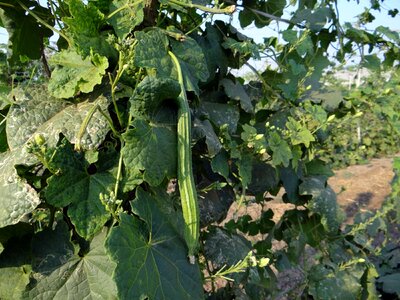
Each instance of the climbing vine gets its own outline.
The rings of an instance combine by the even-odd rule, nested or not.
[[[353,109],[348,100],[312,96],[322,89],[320,78],[333,62],[343,62],[361,48],[371,51],[363,56],[363,64],[396,69],[399,61],[399,37],[397,32],[381,27],[372,33],[362,28],[381,7],[381,1],[374,1],[359,18],[359,26],[342,26],[337,11],[337,1],[296,1],[274,0],[263,1],[97,0],[1,0],[0,5],[0,26],[8,30],[7,56],[1,52],[0,121],[0,299],[36,298],[51,299],[79,298],[126,299],[257,299],[310,296],[316,299],[363,299],[379,297],[375,283],[384,285],[355,230],[346,231],[340,226],[343,218],[334,192],[327,184],[331,169],[318,155],[325,134]],[[262,210],[256,219],[239,211],[251,205],[261,206],[284,188],[283,201],[292,206],[277,222],[271,210]],[[266,36],[262,44],[240,33],[239,27],[267,28],[276,22],[284,25],[278,38]],[[248,65],[257,79],[247,83],[232,70]],[[267,58],[267,67],[260,71],[252,66],[252,59]],[[237,208],[228,222],[222,222],[234,201]],[[22,66],[25,76],[16,81],[15,72]],[[287,286],[283,284],[287,274],[296,275]],[[289,18],[283,14],[287,7],[293,11]],[[387,12],[395,18],[399,10],[393,9]],[[340,48],[332,57],[331,45]],[[383,288],[388,294],[399,292]]]

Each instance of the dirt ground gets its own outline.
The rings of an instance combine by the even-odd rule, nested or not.
[[[384,199],[391,193],[391,185],[390,185],[394,175],[392,168],[393,159],[389,158],[383,158],[379,159],[372,159],[369,164],[351,166],[335,172],[335,176],[330,178],[328,182],[337,194],[338,203],[344,211],[347,217],[347,223],[351,223],[353,216],[359,211],[373,211],[380,208]]]
[[[344,212],[347,218],[345,223],[352,223],[354,215],[358,212],[368,210],[373,211],[379,209],[385,199],[391,193],[391,182],[394,175],[392,167],[393,159],[390,158],[372,159],[368,164],[351,166],[336,171],[334,176],[329,179],[328,183],[337,194],[338,203]],[[246,214],[250,215],[254,219],[258,219],[263,211],[270,209],[274,212],[273,221],[278,222],[286,210],[294,208],[294,205],[283,203],[281,199],[284,190],[274,198],[274,200],[266,202],[263,205],[252,202],[248,203],[238,209],[236,202],[233,203],[225,220],[220,224],[221,226],[226,222]],[[245,237],[254,242],[267,237],[260,234],[257,236],[247,236]],[[273,241],[273,248],[277,249],[285,247],[284,243],[277,241]],[[227,283],[220,279],[216,284],[217,287],[222,287]],[[280,274],[284,277],[294,280],[293,273],[289,276]],[[211,285],[205,285],[205,290],[211,290]],[[287,286],[282,286],[282,291],[287,290]],[[285,296],[278,299],[287,299]],[[293,272],[293,268],[289,271]]]
[[[360,211],[375,210],[380,208],[384,200],[391,193],[391,182],[394,175],[392,168],[393,159],[390,158],[372,159],[368,164],[350,166],[344,169],[335,171],[335,176],[331,177],[328,182],[329,184],[337,194],[337,201],[347,217],[346,223],[351,223],[355,214]],[[255,203],[251,203],[238,209],[236,203],[232,205],[225,220],[221,225],[231,219],[248,213],[253,219],[257,219],[260,215],[262,211],[272,209],[274,213],[273,221],[277,222],[281,217],[285,211],[294,207],[292,204],[282,203],[281,197],[284,191],[278,194],[274,200],[266,202],[263,205]],[[255,237],[256,240],[261,237]]]

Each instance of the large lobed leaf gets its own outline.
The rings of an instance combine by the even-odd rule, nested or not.
[[[0,23],[7,29],[9,36],[8,46],[10,51],[9,61],[13,64],[21,63],[20,62],[21,57],[27,57],[31,59],[38,59],[41,57],[42,53],[44,39],[49,37],[54,33],[46,27],[40,25],[31,14],[26,14],[26,12],[23,8],[16,4],[16,0],[3,0],[0,12]],[[30,8],[35,14],[39,14],[49,25],[53,25],[54,23],[49,9],[40,6],[36,1],[30,0],[22,0],[21,3]]]
[[[30,290],[25,293],[25,299],[117,299],[116,294],[116,285],[112,278],[112,274],[115,267],[115,263],[111,261],[107,254],[104,245],[106,237],[106,230],[95,236],[91,242],[87,253],[84,253],[83,248],[78,254],[74,249],[73,245],[70,241],[70,234],[65,223],[61,222],[57,226],[55,230],[47,229],[35,236],[32,243],[32,250],[34,258],[33,271],[34,282],[37,281]]]
[[[92,102],[87,101],[74,105],[69,102],[49,96],[43,88],[38,87],[25,91],[18,90],[15,94],[16,103],[11,107],[7,117],[7,140],[10,148],[15,149],[23,145],[33,136],[37,134],[43,135],[46,141],[48,146],[53,147],[57,144],[61,132],[71,143],[76,143],[78,134],[82,123],[92,108],[97,105],[107,113],[108,100],[102,96]],[[97,110],[91,118],[87,125],[81,141],[82,148],[86,150],[96,149],[103,141],[109,130],[109,125],[105,117]]]
[[[361,278],[364,273],[366,267],[358,265],[353,265],[347,269],[334,271],[331,270],[322,264],[312,267],[309,276],[309,293],[316,299],[349,299],[347,300],[356,299],[360,299],[360,295],[362,287],[360,283]],[[373,296],[371,299],[375,299]]]
[[[6,245],[7,245],[4,250],[0,255],[0,299],[21,299],[27,285],[29,283],[31,271],[31,266],[30,245],[25,241],[29,240],[29,235],[17,236],[10,227],[6,228],[2,228],[2,232],[0,234],[0,239],[2,234],[8,229],[15,234]]]
[[[113,58],[115,55],[115,49],[107,42],[108,32],[102,28],[106,22],[104,14],[98,9],[97,5],[101,6],[107,4],[98,2],[91,1],[87,4],[80,0],[65,0],[64,2],[68,5],[69,11],[69,17],[63,17],[62,21],[68,26],[66,33],[72,41],[72,42],[77,48],[78,52],[85,57],[91,55],[92,51],[109,58]]]
[[[207,65],[202,50],[195,40],[187,37],[180,41],[173,40],[169,40],[166,34],[161,29],[154,29],[147,32],[136,32],[135,35],[138,41],[138,44],[135,49],[135,57],[134,62],[136,66],[151,69],[155,69],[159,77],[172,77],[177,79],[177,72],[168,52],[171,46],[172,51],[178,59],[182,69],[184,83],[187,90],[196,92],[199,95],[198,81],[205,82],[209,76]]]
[[[327,231],[334,232],[338,230],[342,220],[341,221],[342,215],[341,217],[340,209],[337,203],[336,196],[335,192],[328,186],[326,186],[326,179],[324,176],[320,177],[316,176],[311,176],[303,179],[303,183],[299,187],[299,195],[312,195],[313,197],[309,204],[309,209],[315,213],[319,214],[321,216],[321,220],[324,227]]]
[[[128,130],[123,136],[125,144],[121,151],[125,167],[129,170],[139,170],[143,172],[143,179],[153,186],[157,186],[166,178],[176,175],[176,167],[177,159],[176,154],[177,150],[176,132],[170,127],[164,124],[157,124],[151,123],[142,119],[136,119],[133,123],[134,128]]]
[[[224,87],[225,92],[229,98],[239,101],[241,108],[245,111],[249,113],[255,112],[254,111],[253,105],[250,98],[241,84],[237,82],[234,83],[232,80],[226,78],[222,80],[221,80],[220,84]]]
[[[89,93],[93,91],[95,86],[101,83],[106,70],[108,67],[108,61],[106,57],[91,53],[90,55],[83,59],[80,54],[77,53],[73,50],[64,50],[51,57],[49,63],[55,67],[48,85],[48,89],[51,95],[58,98],[70,98],[76,95],[78,92]]]
[[[251,243],[240,235],[227,233],[227,231],[217,227],[208,234],[204,244],[204,250],[206,257],[214,263],[217,268],[221,268],[225,265],[233,265],[244,258],[251,250]]]
[[[113,158],[108,158],[104,157],[99,163],[94,165],[96,170],[93,174],[88,170],[90,165],[85,159],[83,155],[73,151],[72,145],[64,139],[58,148],[51,148],[46,151],[45,158],[50,169],[55,174],[48,179],[44,195],[48,203],[57,207],[64,207],[69,205],[68,214],[79,235],[85,238],[89,238],[99,231],[109,218],[109,214],[103,205],[100,200],[100,194],[109,194],[113,189],[116,180],[113,173],[113,170],[103,166],[102,164],[109,164],[108,160],[113,161],[117,156]]]
[[[135,27],[141,24],[144,18],[144,13],[143,11],[145,3],[144,1],[126,0],[113,0],[110,6],[111,12],[112,13],[120,9],[115,15],[113,15],[109,22],[111,23],[117,35],[120,39],[124,39]],[[125,8],[121,10],[122,6]]]
[[[11,107],[7,116],[6,130],[8,143],[11,150],[18,148],[25,144],[35,133],[38,127],[49,120],[60,111],[61,111],[69,104],[49,96],[45,91],[45,87],[38,87],[36,88],[32,88],[29,92],[21,89],[18,89],[13,92],[13,96],[16,102]]]
[[[167,213],[166,200],[158,196],[154,197],[138,188],[136,199],[130,203],[134,212],[143,222],[136,217],[124,214],[120,215],[121,221],[118,227],[113,228],[107,241],[106,246],[113,260],[118,262],[114,277],[118,287],[118,294],[120,299],[203,299],[203,293],[199,268],[197,264],[191,265],[188,260],[186,246],[175,228],[174,223],[177,219],[177,215]]]
[[[1,153],[0,156],[0,227],[2,227],[18,223],[25,215],[33,211],[41,202],[39,196],[35,190],[28,184],[26,180],[19,177],[14,166],[17,164],[21,164],[32,159],[25,149],[21,148],[11,152]]]
[[[139,83],[129,101],[130,103],[130,111],[133,116],[138,117],[150,118],[154,116],[159,108],[163,101],[167,99],[176,99],[180,92],[180,87],[178,82],[170,78],[157,77],[147,76]]]

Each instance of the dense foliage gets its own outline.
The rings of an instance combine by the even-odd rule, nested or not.
[[[363,65],[396,69],[400,58],[398,33],[382,26],[371,33],[362,28],[381,7],[381,1],[370,1],[371,7],[359,16],[359,26],[340,25],[334,0],[291,1],[281,0],[232,2],[161,0],[49,0],[46,7],[33,0],[1,0],[0,5],[0,24],[10,33],[6,60],[0,56],[3,73],[1,80],[0,128],[0,298],[83,299],[89,298],[114,299],[276,299],[283,295],[321,299],[373,299],[384,293],[393,296],[400,293],[391,283],[399,274],[382,268],[383,263],[374,263],[363,226],[369,226],[371,218],[344,230],[341,226],[343,217],[326,179],[333,174],[324,161],[315,157],[332,125],[353,110],[360,96],[349,94],[352,100],[313,97],[313,93],[321,91],[321,76],[334,60],[344,61],[357,49],[368,49],[362,60]],[[235,200],[238,208],[252,204],[260,205],[284,188],[283,202],[293,204],[275,224],[272,210],[263,211],[255,220],[236,211],[229,222],[218,226]],[[267,36],[260,45],[239,32],[230,21],[213,20],[215,14],[237,15],[241,27],[265,28],[275,21],[288,25],[281,32],[282,40]],[[255,58],[269,57],[267,68],[261,72],[255,71],[258,81],[247,83],[231,73]],[[18,81],[12,73],[27,69],[33,70]],[[289,20],[281,17],[287,6],[294,11]],[[48,41],[54,31],[60,35],[55,46]],[[334,44],[340,46],[334,58],[329,47]],[[398,9],[388,11],[390,17],[396,17]],[[399,261],[388,256],[388,265]]]
[[[354,83],[341,82],[336,79],[334,74],[327,76],[328,85],[325,91],[315,95],[317,97],[331,97],[340,101],[344,101],[350,109],[346,114],[335,120],[328,126],[328,134],[325,133],[325,139],[316,155],[328,162],[335,167],[342,167],[348,165],[365,162],[372,158],[376,157],[389,156],[398,153],[400,140],[400,106],[399,97],[400,93],[399,84],[399,73],[396,69],[393,73],[389,71],[385,74],[373,73],[362,80],[362,84],[357,87]],[[357,73],[353,71],[348,73],[354,75]]]

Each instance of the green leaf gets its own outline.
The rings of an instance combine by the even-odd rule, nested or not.
[[[330,8],[322,6],[316,9],[305,9],[296,11],[292,19],[292,22],[297,23],[302,23],[304,20],[306,23],[308,28],[312,31],[317,32],[321,30],[325,25],[326,23],[332,19],[333,14],[334,14]]]
[[[193,39],[186,37],[183,41],[169,40],[165,33],[159,29],[154,29],[147,32],[135,32],[135,36],[138,40],[138,44],[135,49],[135,55],[134,62],[136,66],[154,69],[159,77],[178,78],[176,70],[168,53],[170,45],[173,52],[179,60],[182,70],[184,83],[187,90],[193,91],[199,96],[198,82],[207,80],[209,75],[204,55],[201,48]]]
[[[91,242],[87,253],[81,250],[79,254],[74,252],[72,243],[69,241],[70,237],[66,226],[58,225],[55,231],[48,229],[38,234],[33,241],[33,250],[35,257],[35,267],[37,284],[24,295],[26,299],[117,299],[117,291],[115,283],[112,278],[112,274],[116,264],[112,262],[106,253],[104,245],[106,237],[106,230],[95,236]]]
[[[154,124],[141,119],[135,119],[132,124],[133,128],[128,130],[123,136],[125,144],[121,151],[125,167],[130,170],[139,170],[143,171],[143,179],[153,186],[159,185],[166,177],[169,178],[175,176],[177,159],[176,155],[177,149],[176,131],[164,124]]]
[[[29,283],[30,267],[29,265],[24,265],[20,266],[3,268],[0,268],[1,273],[0,278],[0,295],[1,299],[20,299],[24,291],[27,284]]]
[[[118,37],[122,40],[131,32],[134,28],[142,23],[144,18],[144,12],[143,12],[145,1],[129,0],[116,0],[111,2],[110,9],[110,14],[123,7],[125,7],[117,13],[113,15],[109,21],[113,27]]]
[[[400,288],[399,284],[400,280],[400,273],[392,273],[394,274],[390,274],[379,277],[376,281],[381,284],[382,284],[382,288],[384,292],[391,294],[395,294],[399,295],[400,293]]]
[[[313,102],[317,103],[321,103],[324,110],[331,112],[335,111],[339,106],[340,104],[344,102],[343,96],[341,91],[338,89],[330,89],[326,90],[323,90],[313,91],[310,95]]]
[[[267,192],[273,192],[277,187],[279,182],[278,173],[277,171],[271,164],[263,162],[254,162],[252,170],[252,179],[248,187],[248,191],[252,194],[257,196],[258,195],[262,196]]]
[[[42,53],[44,38],[50,37],[53,33],[52,31],[38,23],[33,16],[29,14],[13,0],[3,0],[0,12],[0,19],[9,34],[9,41],[8,46],[11,52],[8,60],[13,64],[19,64],[21,57],[28,57],[31,59],[39,59]],[[40,15],[42,19],[50,25],[54,25],[54,23],[50,10],[41,6],[35,1],[23,0],[21,2],[36,14]]]
[[[92,102],[87,101],[72,105],[66,107],[44,123],[38,127],[36,133],[41,134],[45,137],[46,141],[49,146],[53,146],[58,141],[60,132],[72,143],[76,144],[78,139],[81,127],[89,113],[96,105],[108,116],[108,108],[109,100],[103,96],[101,96]],[[105,116],[97,110],[96,110],[89,120],[81,138],[81,148],[85,150],[96,150],[105,139],[107,134],[110,130],[110,126]]]
[[[224,88],[226,95],[230,98],[239,101],[241,108],[245,111],[249,113],[253,113],[254,109],[250,98],[241,84],[237,82],[235,83],[232,81],[226,78],[225,78],[219,82]]]
[[[183,75],[184,82],[186,89],[190,91],[194,91],[197,95],[201,95],[200,94],[198,86],[198,82],[205,82],[208,80],[209,76],[208,70],[204,54],[201,47],[197,43],[194,39],[187,37],[182,41],[170,40],[172,51],[177,57],[180,63]]]
[[[334,272],[323,265],[318,265],[311,268],[309,275],[309,292],[311,296],[316,299],[344,299],[353,300],[359,299],[361,288],[360,279],[364,272],[364,267],[356,265],[351,267],[347,270]]]
[[[68,103],[59,100],[49,96],[46,92],[45,88],[39,86],[28,91],[18,89],[13,92],[13,96],[15,100],[15,104],[10,109],[7,118],[7,123],[6,127],[8,144],[11,150],[21,147],[36,133],[37,128],[66,107]]]
[[[282,32],[282,36],[285,41],[291,44],[296,44],[294,43],[298,40],[297,35],[298,34],[297,31],[291,29],[287,29]]]
[[[223,48],[229,49],[236,54],[237,53],[241,54],[243,56],[250,56],[254,59],[256,60],[260,60],[261,59],[260,54],[261,50],[259,46],[251,39],[247,39],[243,41],[238,41],[234,39],[230,38],[227,38],[222,44]]]
[[[226,74],[228,66],[228,59],[225,53],[225,51],[221,46],[224,37],[220,31],[216,27],[211,25],[208,21],[205,25],[206,29],[205,31],[205,35],[201,37],[196,37],[197,41],[201,47],[206,59],[208,70],[210,76],[208,80],[212,80],[219,69],[221,74]]]
[[[307,113],[311,114],[312,118],[316,120],[320,125],[324,124],[327,120],[327,112],[319,105],[312,105],[311,102],[308,101],[304,103],[304,107]]]
[[[288,167],[291,159],[293,158],[291,150],[287,142],[283,139],[281,137],[277,132],[273,131],[273,133],[272,131],[268,140],[268,144],[272,151],[273,152],[272,157],[272,161],[274,166],[278,166],[281,164],[286,167]]]
[[[9,225],[18,223],[25,215],[33,211],[41,202],[39,196],[36,191],[28,184],[26,180],[19,177],[14,166],[17,164],[22,164],[32,159],[25,149],[23,148],[10,152],[0,153],[0,228]]]
[[[200,104],[199,110],[206,118],[210,120],[212,124],[218,128],[227,123],[229,133],[232,134],[236,132],[237,127],[239,120],[239,109],[233,105],[218,103],[208,102],[203,100]]]
[[[380,59],[376,54],[371,54],[373,55],[365,55],[363,58],[363,60],[361,65],[366,68],[370,69],[373,71],[379,71],[381,68],[382,63]]]
[[[253,161],[252,163],[253,158],[252,155],[251,155],[247,153],[243,153],[239,161],[236,163],[238,168],[240,180],[243,187],[247,188],[250,183],[252,179],[252,175]]]
[[[334,173],[328,165],[323,161],[319,159],[314,159],[306,164],[306,171],[307,175],[322,175],[327,177],[331,177],[335,175]]]
[[[82,123],[92,108],[97,105],[107,114],[108,101],[105,97],[101,96],[93,102],[86,101],[78,104],[74,104],[49,96],[45,89],[38,87],[23,91],[19,90],[15,96],[16,102],[10,109],[7,119],[7,137],[10,148],[15,149],[25,144],[28,140],[37,135],[42,135],[45,139],[47,147],[55,147],[59,139],[60,132],[72,143],[76,143]],[[82,149],[89,150],[96,149],[104,140],[109,130],[109,125],[105,117],[97,110],[89,121],[81,140]]]
[[[13,238],[12,241],[8,242],[4,250],[0,255],[0,299],[21,299],[24,291],[29,282],[29,280],[31,273],[31,267],[30,263],[31,259],[30,254],[29,236],[22,236],[24,237]]]
[[[208,187],[217,186],[213,189],[200,190],[198,193],[198,202],[200,213],[200,223],[201,227],[207,226],[215,222],[220,222],[225,219],[229,209],[233,202],[235,198],[235,194],[232,188],[228,185],[221,187],[223,185],[219,182],[214,182],[207,180],[203,180],[202,184],[208,184]]]
[[[159,29],[155,29],[147,32],[139,31],[135,32],[135,36],[138,42],[138,44],[135,48],[134,64],[139,67],[142,67],[151,69],[155,69],[159,77],[168,77],[166,78],[174,77],[172,74],[174,66],[168,54],[169,48],[169,42],[167,37],[164,32]]]
[[[41,274],[48,275],[61,266],[74,255],[75,248],[74,247],[70,240],[70,233],[67,224],[60,219],[54,229],[50,228],[46,228],[42,231],[36,234],[32,239],[31,245],[32,259],[32,266],[33,272],[32,276],[35,280],[42,279]],[[60,256],[65,259],[60,260]]]
[[[73,151],[72,145],[64,139],[56,149],[51,148],[47,150],[45,159],[50,170],[55,174],[48,179],[44,195],[48,203],[57,207],[64,207],[69,205],[68,214],[78,233],[80,235],[86,239],[92,236],[99,231],[109,218],[109,214],[105,209],[101,202],[99,197],[101,193],[108,194],[113,190],[115,183],[115,178],[108,166],[104,166],[100,163],[109,163],[105,160],[102,160],[96,165],[94,175],[90,170],[89,165],[84,158],[84,155]]]
[[[102,26],[105,25],[105,20],[104,16],[96,6],[96,5],[90,2],[86,5],[82,0],[66,0],[65,2],[68,6],[70,15],[61,20],[68,26],[65,33],[71,37],[79,53],[85,57],[93,54],[92,51],[109,58],[115,56],[115,51],[107,41],[108,31],[102,30]]]
[[[118,263],[114,276],[115,281],[118,287],[118,295],[120,299],[204,299],[202,282],[198,264],[191,265],[186,257],[187,251],[185,244],[172,224],[177,217],[166,215],[166,207],[160,207],[160,203],[165,205],[165,199],[155,198],[138,188],[136,199],[131,202],[133,211],[143,222],[136,217],[120,214],[120,225],[112,229],[106,244],[112,259]]]
[[[138,117],[152,117],[157,111],[162,102],[167,99],[171,99],[171,102],[175,100],[178,96],[180,92],[180,87],[178,82],[172,79],[168,78],[161,78],[157,77],[147,76],[139,83],[134,92],[132,96],[129,100],[130,104],[130,111],[133,116]]]
[[[301,168],[297,169],[299,170],[294,170],[291,165],[290,167],[281,167],[277,170],[279,170],[279,179],[281,180],[286,193],[284,199],[283,197],[284,200],[289,202],[290,203],[296,204],[300,201],[299,197],[298,188],[300,183],[301,173]]]
[[[216,156],[212,158],[211,163],[211,165],[213,172],[217,173],[224,177],[226,179],[228,179],[229,175],[229,166],[228,162],[229,158],[227,153],[223,150],[224,151],[219,152]]]
[[[400,43],[400,36],[398,32],[390,29],[390,28],[382,26],[379,26],[374,30],[378,33],[380,33],[384,35],[388,38],[396,42],[396,43]]]
[[[218,137],[215,132],[212,125],[209,120],[201,120],[197,118],[195,118],[193,122],[192,139],[197,140],[198,140],[205,137],[206,142],[208,151],[208,153],[210,157],[214,157],[222,148],[222,146],[220,142]]]
[[[96,54],[90,53],[90,55],[84,59],[77,53],[73,50],[63,50],[50,58],[49,63],[55,67],[48,85],[48,89],[51,95],[58,98],[69,98],[75,96],[80,91],[84,93],[88,93],[92,92],[95,86],[101,83],[108,67],[108,62],[107,58]]]
[[[227,233],[227,231],[217,227],[212,232],[208,234],[206,239],[204,243],[204,253],[206,257],[214,263],[217,268],[221,268],[222,266],[226,265],[230,266],[236,264],[238,261],[243,259],[251,250],[251,243],[240,235]]]
[[[303,76],[306,74],[307,70],[305,66],[301,64],[296,62],[295,60],[291,59],[289,59],[289,65],[291,70],[290,73],[291,75],[300,76],[300,75]]]
[[[309,131],[307,127],[303,126],[297,121],[291,117],[289,117],[286,126],[290,133],[291,144],[295,145],[304,144],[308,149],[309,147],[311,142],[315,141],[315,139],[311,132]]]
[[[326,179],[315,176],[310,177],[306,177],[303,181],[299,187],[299,193],[302,195],[312,195],[313,197],[308,206],[311,211],[320,215],[322,219],[320,219],[325,229],[330,232],[334,232],[338,230],[342,220],[341,219],[340,209],[339,209],[336,198],[336,193],[328,186],[326,186]]]

